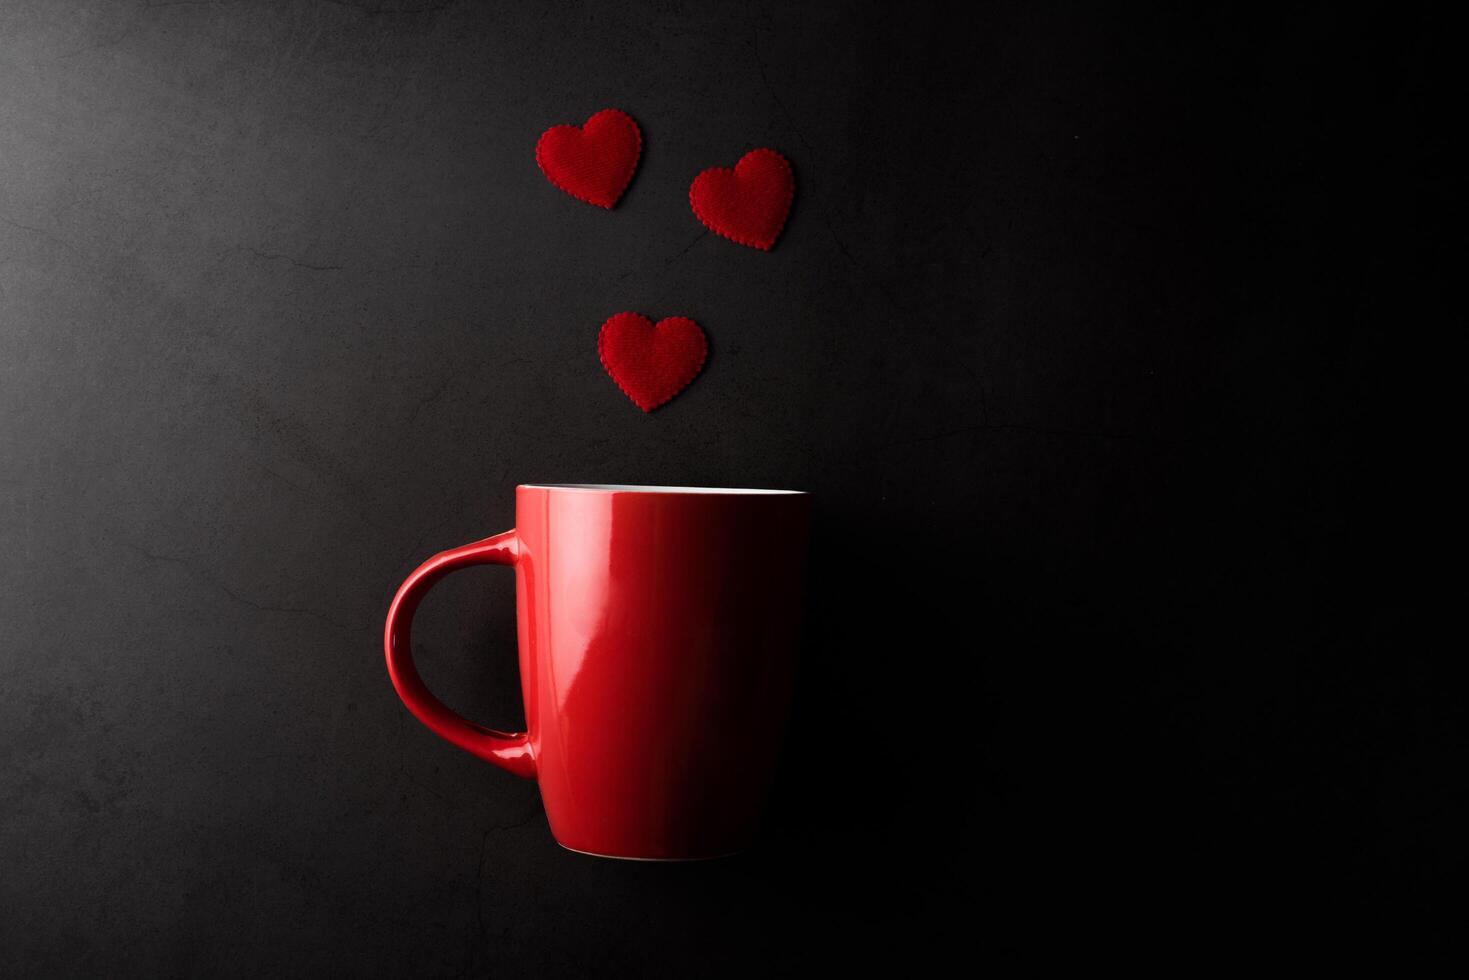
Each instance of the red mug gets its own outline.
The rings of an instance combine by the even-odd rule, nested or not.
[[[809,522],[809,498],[803,492],[603,485],[520,485],[516,491],[516,529],[436,555],[410,574],[392,601],[384,631],[387,665],[393,684],[409,710],[439,736],[485,760],[538,782],[552,833],[564,848],[600,856],[652,860],[683,860],[722,856],[745,848],[755,833],[774,773],[794,682]],[[427,590],[450,571],[485,563],[515,567],[520,675],[528,731],[512,734],[485,728],[452,712],[428,691],[414,666],[410,642],[412,617]]]

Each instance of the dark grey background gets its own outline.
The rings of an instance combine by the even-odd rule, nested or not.
[[[916,963],[957,950],[967,963],[1117,943],[1130,953],[1200,930],[1214,952],[1299,924],[1301,906],[1348,911],[1376,896],[1425,910],[1430,885],[1464,879],[1462,780],[1434,778],[1462,747],[1462,712],[1415,633],[1433,588],[1405,549],[1434,532],[1422,501],[1398,507],[1395,487],[1432,487],[1415,398],[1384,393],[1411,359],[1415,288],[1378,303],[1384,277],[1445,268],[1416,227],[1430,186],[1423,45],[1442,25],[1333,11],[1142,14],[1007,3],[958,13],[920,4],[432,3],[36,3],[0,4],[0,973],[17,976],[759,974],[846,959]],[[818,521],[802,693],[764,845],[728,862],[673,867],[601,862],[560,851],[548,834],[535,788],[450,748],[406,716],[381,665],[380,621],[396,583],[429,554],[511,526],[514,483],[548,480],[796,487],[815,493]],[[425,677],[450,704],[491,725],[518,724],[510,575],[492,570],[457,577],[426,603],[419,632]],[[646,417],[605,377],[594,352],[598,325],[620,310],[696,317],[713,344],[707,369],[674,403]],[[790,157],[799,188],[784,238],[766,255],[705,234],[686,206],[692,175],[763,144]],[[538,133],[610,105],[632,112],[646,135],[642,167],[616,211],[595,210],[552,189],[533,164]],[[1334,252],[1377,223],[1372,245]]]

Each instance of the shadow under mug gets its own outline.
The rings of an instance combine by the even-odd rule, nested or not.
[[[756,832],[775,771],[794,684],[809,526],[809,496],[793,491],[591,485],[521,485],[516,488],[516,529],[436,555],[413,572],[395,595],[386,622],[385,647],[390,678],[407,708],[436,734],[483,759],[538,782],[552,833],[565,848],[601,856],[640,859],[685,860],[720,856],[746,848]],[[429,587],[453,570],[481,564],[507,564],[515,568],[520,675],[528,731],[510,734],[481,726],[456,715],[427,690],[414,666],[410,641],[413,614]]]

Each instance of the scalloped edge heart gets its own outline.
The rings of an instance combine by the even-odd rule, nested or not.
[[[636,173],[641,157],[642,140],[640,127],[628,113],[613,107],[594,112],[582,125],[561,124],[548,128],[538,139],[535,153],[537,165],[551,184],[571,196],[586,203],[611,210],[622,197]],[[614,119],[629,126],[634,140],[632,159],[625,164],[626,172],[615,192],[608,196],[596,189],[588,189],[584,184],[568,183],[564,168],[571,165],[569,161],[551,160],[549,164],[548,140],[556,139],[553,135],[570,131],[575,132],[578,139],[586,140],[588,126],[597,129],[604,123]]]
[[[598,334],[598,354],[604,369],[626,396],[645,412],[650,412],[671,400],[689,386],[701,373],[709,355],[707,335],[696,321],[684,316],[667,317],[655,323],[649,317],[633,312],[622,312],[614,315],[604,322]],[[681,336],[662,332],[669,328],[682,331]],[[659,336],[671,340],[658,349]],[[641,336],[634,339],[629,330],[637,331]]]
[[[700,172],[689,187],[690,207],[700,222],[717,234],[739,244],[769,252],[783,231],[794,200],[795,184],[793,171],[788,160],[773,148],[761,147],[747,152],[733,168],[713,167]],[[765,200],[755,200],[751,195],[752,176],[757,180],[777,180],[784,184]],[[761,175],[752,175],[752,169],[769,164],[769,168]]]

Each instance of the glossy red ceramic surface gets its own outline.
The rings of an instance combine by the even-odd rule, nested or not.
[[[517,529],[433,557],[402,585],[390,608],[384,636],[389,673],[403,701],[418,718],[446,740],[513,772],[538,779],[553,835],[567,848],[600,855],[650,859],[690,859],[736,852],[751,842],[773,776],[791,695],[800,625],[809,500],[800,493],[644,488],[517,487]],[[505,564],[515,567],[521,678],[528,732],[503,733],[469,722],[450,711],[427,690],[414,667],[409,640],[413,614],[427,588],[452,570],[475,564]]]

